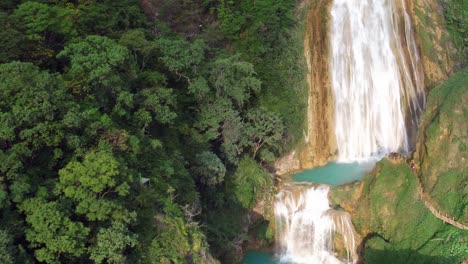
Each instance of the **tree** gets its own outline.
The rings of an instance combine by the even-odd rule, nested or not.
[[[201,137],[206,141],[211,140],[218,139],[220,135],[220,128],[222,123],[225,119],[228,113],[232,111],[232,104],[228,99],[220,98],[220,99],[207,102],[201,105],[201,108],[198,117],[197,121],[194,126],[201,133]]]
[[[24,46],[25,46],[25,36],[19,31],[17,29],[13,23],[11,16],[8,16],[8,14],[0,11],[0,63],[6,63],[11,61],[17,59],[21,58]]]
[[[117,38],[124,32],[132,29],[145,27],[146,28],[150,27],[148,20],[143,13],[140,5],[140,1],[132,0],[104,0],[94,1],[83,1],[75,2],[77,7],[79,10],[79,16],[76,24],[79,30],[82,35],[104,35]]]
[[[159,58],[169,70],[174,73],[179,77],[182,77],[186,79],[190,82],[189,74],[196,71],[195,67],[201,64],[204,59],[206,46],[202,40],[198,39],[191,43],[184,39],[175,39],[161,38],[156,41],[162,54],[163,55]]]
[[[74,37],[77,33],[74,27],[73,16],[73,11],[70,9],[60,7],[56,5],[51,6],[36,2],[28,1],[18,6],[14,13],[15,17],[19,20],[26,30],[26,37],[32,40],[44,40],[47,32],[53,33],[57,33],[68,39]]]
[[[247,62],[240,61],[239,56],[237,55],[227,58],[217,59],[213,64],[210,70],[210,82],[215,89],[217,98],[228,98],[234,102],[232,103],[238,106],[242,106],[246,100],[250,98],[251,92],[259,92],[261,85],[261,81],[255,77],[256,73],[252,64]]]
[[[249,209],[253,206],[256,200],[262,193],[266,192],[271,187],[273,183],[270,175],[266,172],[251,158],[245,155],[241,160],[236,170],[232,180],[234,194],[237,200],[244,208]]]
[[[11,199],[15,202],[20,202],[26,195],[37,187],[36,181],[43,181],[43,175],[57,175],[49,171],[58,165],[63,157],[62,147],[66,137],[67,123],[63,122],[64,117],[70,114],[76,106],[71,96],[66,92],[66,88],[58,76],[42,71],[31,63],[14,62],[0,65],[0,160],[0,174],[6,177]]]
[[[267,145],[271,147],[278,147],[284,134],[285,129],[283,124],[280,118],[277,114],[260,109],[255,109],[247,113],[247,123],[245,127],[245,134],[248,140],[248,144],[253,148],[253,158],[255,158],[258,151],[262,146]]]
[[[177,113],[173,109],[176,103],[176,100],[174,95],[172,89],[158,87],[142,89],[137,95],[137,102],[140,106],[140,108],[136,115],[143,115],[143,111],[149,115],[150,115],[152,120],[155,120],[163,124],[170,124],[177,117]]]
[[[110,152],[101,150],[96,152],[91,152],[86,155],[82,162],[76,161],[72,161],[64,168],[59,171],[59,182],[56,188],[56,193],[61,194],[68,198],[72,199],[77,205],[75,211],[79,214],[85,215],[91,221],[98,220],[102,221],[111,218],[120,218],[122,214],[129,214],[118,202],[117,196],[126,196],[129,192],[129,186],[119,170],[119,163]]]
[[[0,83],[2,83],[0,95],[0,142],[5,141],[14,142],[17,140],[24,140],[38,148],[42,145],[54,146],[60,142],[62,134],[59,130],[60,124],[54,122],[68,112],[66,111],[73,106],[72,98],[66,94],[66,90],[59,78],[46,72],[41,71],[35,66],[30,63],[13,62],[6,64],[0,64]]]
[[[140,71],[144,70],[147,64],[155,55],[157,50],[157,46],[156,42],[147,40],[143,29],[133,29],[135,30],[130,30],[124,33],[120,39],[119,44],[128,48],[132,53],[134,59],[137,65],[139,65]]]
[[[12,252],[12,248],[13,240],[11,236],[8,232],[4,230],[0,230],[0,263],[5,264],[13,264],[14,262],[14,258]]]
[[[117,97],[117,92],[123,89],[126,79],[132,77],[131,68],[127,63],[130,55],[128,49],[120,45],[116,42],[106,37],[91,35],[84,40],[76,43],[67,44],[63,51],[58,54],[56,58],[69,58],[71,63],[70,67],[66,74],[70,81],[70,85],[75,93],[81,95],[95,94],[96,99],[100,101],[102,106],[107,105],[109,97],[113,98]]]
[[[212,186],[219,184],[223,182],[226,171],[226,169],[224,165],[217,155],[209,151],[204,151],[204,152],[197,154],[195,159],[194,166],[192,166],[192,170],[193,174],[199,178],[200,182],[205,185]]]
[[[72,221],[65,212],[60,209],[60,205],[56,202],[49,202],[45,201],[40,198],[34,198],[23,201],[19,209],[24,212],[26,216],[26,222],[31,226],[26,231],[26,239],[30,242],[32,247],[35,248],[35,255],[38,260],[48,263],[59,263],[61,254],[73,256],[80,256],[85,253],[85,246],[86,238],[90,230],[80,222]]]
[[[126,258],[124,252],[128,247],[134,247],[137,242],[137,236],[129,232],[127,226],[123,223],[119,221],[114,221],[111,226],[107,228],[103,228],[99,229],[97,236],[97,241],[95,246],[91,247],[90,252],[90,259],[94,260],[97,263],[103,263],[106,259],[108,263],[125,263]]]
[[[208,81],[203,77],[198,77],[191,81],[188,87],[188,92],[196,97],[197,100],[201,101],[206,98],[210,91],[210,86],[209,88]]]
[[[232,111],[227,115],[225,120],[222,126],[222,144],[221,148],[227,160],[233,164],[237,164],[240,156],[244,150],[245,146],[243,138],[244,136],[244,124],[240,115],[237,111]]]

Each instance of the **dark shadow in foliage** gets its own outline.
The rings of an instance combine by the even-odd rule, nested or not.
[[[262,245],[267,246],[266,240],[267,242],[268,231],[265,220],[263,216],[254,211],[247,212],[244,208],[237,207],[226,208],[225,212],[209,215],[209,223],[207,226],[207,237],[210,247],[210,249],[216,259],[217,259],[222,263],[230,264],[241,263],[241,259],[256,241]]]
[[[195,0],[196,1],[174,0],[169,1],[165,0],[141,0],[143,11],[148,17],[150,21],[158,21],[154,30],[160,33],[167,30],[160,24],[163,23],[171,30],[190,38],[195,38],[208,25],[213,22],[213,16],[209,14],[209,1]]]

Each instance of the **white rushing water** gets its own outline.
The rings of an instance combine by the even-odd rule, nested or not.
[[[284,189],[276,196],[274,208],[275,216],[275,221],[276,239],[280,261],[282,263],[313,264],[313,263],[330,264],[343,263],[333,255],[333,248],[332,244],[335,231],[343,235],[348,251],[353,251],[355,248],[349,249],[348,245],[355,246],[354,232],[349,232],[347,228],[351,223],[349,216],[342,217],[332,213],[328,203],[328,197],[329,187],[324,185],[316,187],[298,185],[294,185]],[[348,254],[350,263],[352,262],[353,252]]]
[[[425,103],[425,96],[421,65],[411,26],[410,18],[406,11],[405,0],[334,0],[331,8],[330,51],[330,72],[335,104],[335,131],[338,150],[338,162],[366,161],[381,156],[393,151],[407,152],[414,138],[418,119]],[[299,184],[285,187],[277,196],[274,204],[276,237],[280,262],[285,263],[324,264],[343,263],[333,254],[333,235],[338,232],[343,238],[343,243],[348,253],[346,262],[353,263],[357,261],[357,236],[348,214],[342,211],[334,210],[329,207],[328,196],[329,186],[312,187]]]
[[[335,100],[335,133],[339,152],[338,160],[345,162],[365,160],[372,156],[380,156],[393,151],[407,152],[409,148],[408,132],[416,128],[419,115],[424,104],[424,90],[418,53],[412,32],[410,18],[407,14],[403,0],[334,0],[331,10],[331,27],[330,36],[331,40],[330,67],[333,91]]]

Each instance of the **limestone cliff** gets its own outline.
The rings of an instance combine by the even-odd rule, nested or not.
[[[304,41],[305,53],[308,68],[307,79],[309,85],[308,106],[308,130],[305,136],[305,145],[300,154],[301,168],[308,168],[325,164],[331,157],[335,155],[336,147],[333,125],[333,98],[329,73],[329,67],[328,58],[329,54],[328,27],[330,1],[314,1],[307,16],[307,20],[306,33]]]
[[[325,164],[331,158],[336,154],[336,146],[333,127],[333,98],[331,87],[329,72],[328,56],[329,52],[328,28],[330,1],[324,0],[314,0],[308,2],[308,11],[306,17],[306,27],[304,39],[304,53],[307,63],[307,80],[309,88],[308,96],[307,119],[307,131],[304,131],[304,144],[298,149],[290,153],[278,161],[275,165],[277,173],[280,175]]]

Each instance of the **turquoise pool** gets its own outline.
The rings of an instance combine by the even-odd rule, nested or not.
[[[369,161],[360,163],[356,162],[352,163],[344,163],[330,162],[324,166],[317,167],[312,169],[303,171],[292,175],[292,179],[297,182],[303,181],[327,184],[335,186],[351,182],[362,179],[366,172],[371,171],[376,161]]]
[[[274,260],[273,254],[261,252],[259,251],[250,251],[244,256],[243,261],[244,264],[277,264],[278,262]]]

